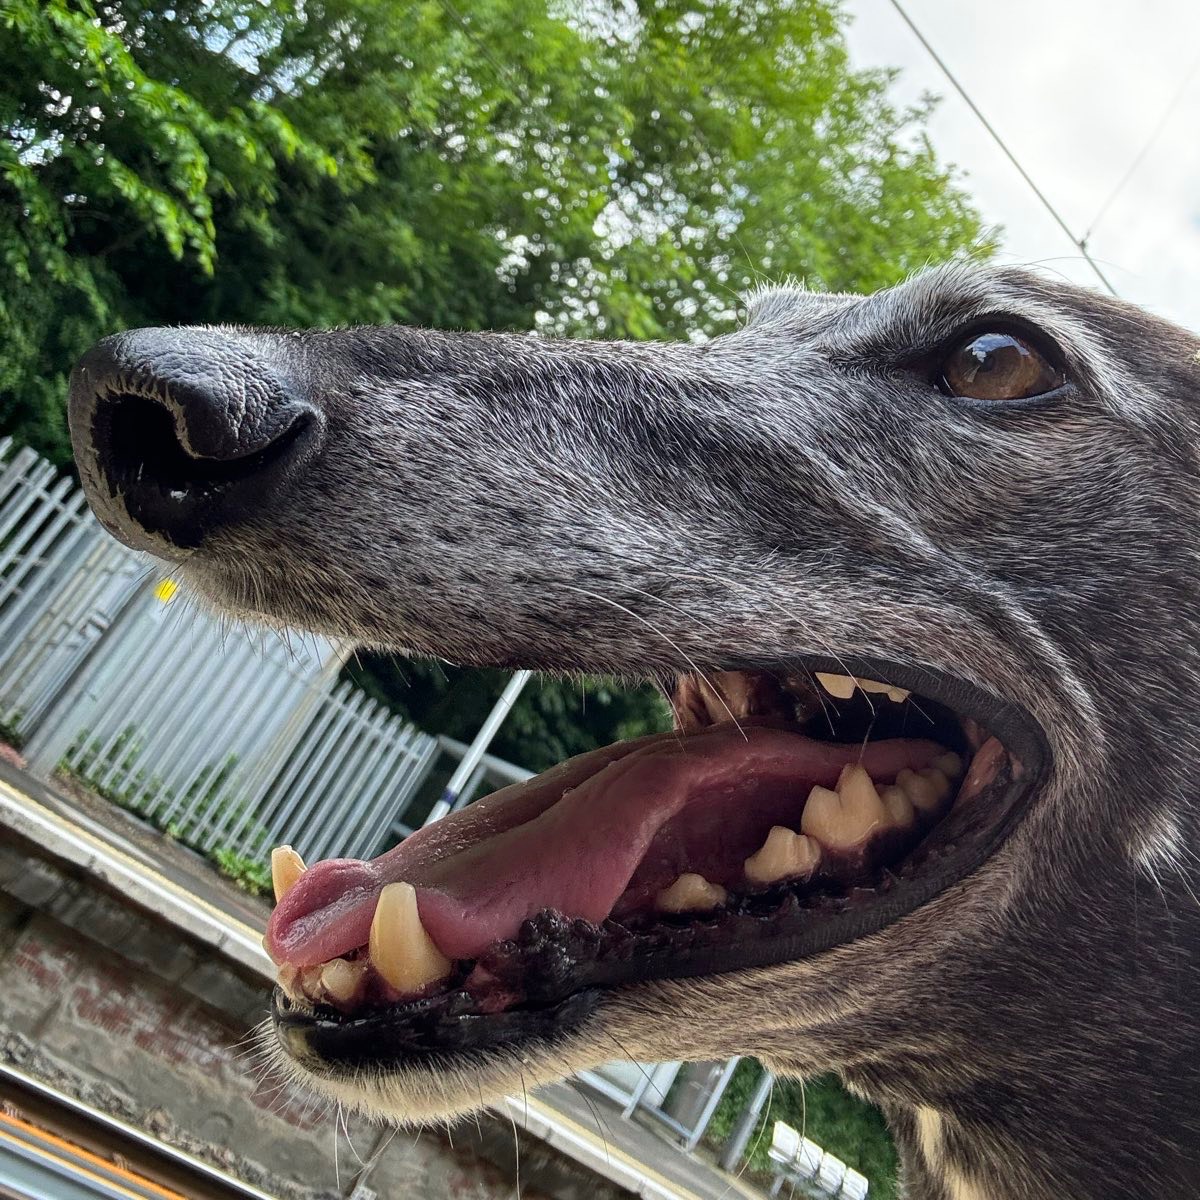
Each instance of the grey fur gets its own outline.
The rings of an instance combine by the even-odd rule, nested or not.
[[[1196,337],[1129,306],[1019,270],[944,267],[866,299],[781,289],[757,296],[744,329],[701,345],[652,346],[381,329],[322,332],[214,331],[304,390],[328,422],[324,452],[250,522],[217,533],[182,565],[189,582],[223,608],[462,662],[641,675],[790,661],[803,650],[938,667],[1026,708],[1047,732],[1054,769],[1016,833],[970,878],[881,932],[812,959],[738,974],[643,984],[613,993],[590,1023],[559,1044],[494,1055],[482,1076],[421,1071],[324,1087],[350,1103],[409,1119],[433,1119],[624,1052],[649,1059],[756,1055],[784,1074],[833,1070],[889,1113],[913,1200],[1099,1200],[1200,1195],[1200,857],[1196,854],[1200,750],[1192,708],[1200,691],[1200,364]],[[1065,351],[1074,385],[1046,404],[988,406],[943,397],[911,363],[977,316],[1025,319]]]

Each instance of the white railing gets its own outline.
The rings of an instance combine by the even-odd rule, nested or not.
[[[151,560],[116,543],[91,516],[80,490],[32,451],[0,438],[0,731],[21,743],[31,771],[47,780],[58,771],[170,831],[195,848],[260,859],[274,841],[287,839],[309,858],[370,855],[402,820],[438,754],[438,743],[337,677],[349,648],[324,639],[245,634],[184,599]]]

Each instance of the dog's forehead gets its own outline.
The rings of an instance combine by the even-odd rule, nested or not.
[[[885,336],[891,341],[921,343],[953,331],[954,326],[991,314],[1026,320],[1066,343],[1086,334],[1084,296],[1083,290],[1050,286],[1047,280],[1026,270],[961,263],[928,269],[896,285],[868,295],[814,291],[798,285],[764,288],[748,296],[746,328],[778,331],[821,341],[839,341],[847,348]]]

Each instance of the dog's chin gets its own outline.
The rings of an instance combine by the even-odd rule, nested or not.
[[[306,868],[288,847],[274,855],[277,906],[264,943],[281,968],[272,1008],[273,1040],[293,1071],[343,1103],[410,1123],[440,1119],[625,1053],[652,1059],[764,1052],[750,1023],[704,1022],[702,998],[725,1002],[749,989],[730,1012],[754,1013],[753,995],[793,996],[793,1022],[830,1019],[868,941],[876,964],[909,914],[931,915],[954,884],[971,890],[984,865],[1020,822],[1048,773],[1050,753],[1042,730],[1024,710],[949,675],[877,662],[810,657],[787,673],[746,666],[707,677],[683,676],[670,690],[677,730],[589,753],[444,819],[374,861],[336,860]]]

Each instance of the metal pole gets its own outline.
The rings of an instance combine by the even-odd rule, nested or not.
[[[730,1134],[721,1156],[720,1165],[727,1171],[734,1172],[739,1168],[748,1144],[770,1095],[775,1078],[772,1072],[764,1068],[756,1089]]]
[[[423,825],[429,825],[445,816],[453,810],[455,803],[532,674],[531,670],[521,670],[514,673],[479,730],[450,779],[440,799],[435,803]]]

